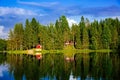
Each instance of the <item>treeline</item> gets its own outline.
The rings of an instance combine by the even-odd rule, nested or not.
[[[4,39],[0,39],[0,51],[2,51],[6,50],[7,46],[7,41]]]
[[[69,43],[77,49],[94,49],[92,50],[101,49],[118,49],[118,47],[120,43],[120,22],[117,17],[116,19],[108,18],[104,20],[99,21],[95,20],[93,22],[89,22],[89,20],[88,19],[84,19],[83,15],[80,20],[79,24],[74,24],[70,27],[68,24],[68,22],[65,16],[61,16],[58,20],[56,20],[55,24],[50,24],[46,26],[45,25],[41,25],[34,17],[30,22],[27,18],[24,27],[22,23],[18,23],[15,25],[13,30],[10,30],[9,35],[7,49],[10,50],[16,50],[29,49],[34,48],[37,44],[41,44],[44,50],[45,49],[49,50],[52,49],[64,49],[66,43]]]

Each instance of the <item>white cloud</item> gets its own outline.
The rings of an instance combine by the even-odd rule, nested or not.
[[[120,16],[105,16],[95,17],[96,16],[93,17],[89,18],[91,17],[87,18],[92,22],[95,20],[99,20],[97,21],[103,20],[107,18],[111,18],[114,19],[118,18],[120,21]]]
[[[35,6],[44,7],[49,7],[53,6],[58,5],[58,2],[43,2],[39,3],[33,2],[26,2],[18,0],[18,3],[22,4]]]
[[[111,18],[116,19],[117,17],[120,21],[120,16],[109,16],[105,18]]]
[[[4,73],[3,75],[3,72],[8,70],[8,65],[6,64],[4,65],[0,65],[0,77],[3,77]]]
[[[68,23],[71,28],[72,24],[78,24],[77,21],[73,20],[75,19],[67,18]]]
[[[0,38],[5,38],[3,39],[7,38],[8,35],[7,32],[4,31],[4,26],[0,26]]]
[[[37,16],[47,16],[49,14],[40,14]]]
[[[5,26],[0,26],[0,34],[2,34],[4,27]]]
[[[90,22],[93,22],[95,20],[99,20],[97,21],[103,20],[107,18],[112,18],[113,19],[118,18],[120,21],[120,16],[102,16],[98,17],[91,15],[81,15],[77,16],[71,16],[68,18],[67,18],[70,28],[72,25],[73,24],[78,24],[80,22],[81,16],[84,16],[84,19],[87,19],[85,18],[89,19]]]
[[[37,15],[37,14],[30,10],[22,9],[24,8],[11,7],[0,7],[0,16],[6,15],[9,14],[24,15]]]

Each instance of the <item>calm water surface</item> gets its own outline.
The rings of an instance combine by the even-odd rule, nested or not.
[[[49,53],[42,56],[44,57],[40,60],[35,57],[36,56],[20,55],[0,54],[0,80],[120,80],[119,76],[120,72],[120,59],[119,55],[111,53],[91,53],[87,54],[81,53],[76,53],[74,56],[74,60],[72,57],[72,59],[68,61],[62,53],[58,54],[49,54]]]

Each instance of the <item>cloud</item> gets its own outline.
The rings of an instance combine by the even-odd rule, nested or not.
[[[120,16],[120,7],[118,6],[112,6],[98,7],[83,7],[79,5],[73,5],[71,6],[66,6],[68,7],[64,6],[60,6],[56,7],[55,12],[54,10],[54,14],[62,14],[68,16],[75,16],[84,15],[88,15],[96,17],[103,16]]]
[[[38,9],[40,10],[33,9],[35,10],[31,10],[15,7],[0,7],[0,25],[5,25],[1,28],[1,32],[2,32],[4,31],[2,30],[4,29],[7,33],[11,27],[12,29],[16,23],[23,23],[24,26],[24,24],[26,19],[30,19],[31,21],[31,18],[35,17],[38,21],[40,17],[41,20],[41,17],[47,16],[47,12],[46,14],[43,10]],[[3,37],[3,33],[2,34],[2,35],[1,35],[0,33],[0,38],[2,36]],[[45,18],[44,19],[45,21]]]
[[[82,13],[83,14],[87,14],[95,16],[99,16],[97,17],[102,16],[116,16],[120,15],[120,7],[114,6],[110,6],[108,7],[97,7],[89,8],[85,8]]]
[[[18,0],[18,3],[22,4],[35,6],[42,7],[50,7],[55,6],[59,4],[58,2],[43,2],[39,3],[35,2],[26,2]]]
[[[29,5],[29,8],[29,9],[20,8],[16,7],[0,7],[0,25],[4,25],[4,30],[9,31],[10,28],[13,28],[16,23],[22,23],[24,24],[26,19],[30,19],[31,21],[31,18],[35,17],[37,21],[38,21],[42,24],[46,25],[50,23],[50,22],[54,23],[58,17],[59,18],[61,15],[65,15],[68,19],[69,24],[71,27],[72,23],[76,23],[77,21],[77,24],[80,20],[81,16],[87,17],[90,21],[93,21],[94,19],[98,20],[100,19],[104,19],[107,17],[105,16],[110,17],[115,17],[120,16],[120,7],[116,6],[100,7],[83,7],[79,5],[67,5],[61,6],[59,3],[57,6],[57,2],[53,4],[52,3],[54,2],[45,2],[37,3],[37,5],[35,5],[36,3],[32,5],[30,1],[30,5],[29,2],[25,3],[24,2],[19,4],[25,4]],[[4,33],[6,32],[2,30],[3,34]],[[31,6],[32,7],[32,11],[31,8]],[[52,7],[47,7],[50,6]],[[34,6],[36,7],[34,7],[32,6]],[[45,5],[47,6],[44,6]],[[43,8],[40,8],[41,7]],[[71,17],[72,16],[74,17]]]
[[[6,39],[8,36],[7,32],[4,31],[4,26],[0,26],[0,38]]]
[[[24,8],[11,7],[0,7],[0,16],[11,14],[20,15],[38,15],[36,13],[30,10],[22,9]]]
[[[8,65],[6,64],[4,65],[0,65],[0,77],[3,77],[4,74],[2,73],[8,70]]]
[[[67,18],[68,23],[71,28],[72,24],[78,24],[77,21],[73,20],[75,19]]]

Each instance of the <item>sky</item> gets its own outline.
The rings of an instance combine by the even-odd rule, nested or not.
[[[67,18],[68,22],[71,27],[72,23],[79,23],[81,16],[83,16],[91,21],[95,20],[94,19],[98,20],[106,18],[114,18],[118,17],[120,20],[120,0],[0,0],[0,38],[7,38],[9,30],[13,28],[16,23],[22,23],[24,24],[26,19],[32,20],[31,19],[34,17],[40,23],[44,25],[48,25],[50,23],[55,23],[55,22],[61,15],[65,15]]]

